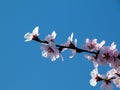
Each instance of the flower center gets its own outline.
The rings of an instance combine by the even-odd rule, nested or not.
[[[102,79],[102,78],[97,75],[95,78],[96,80],[96,82],[98,82],[104,79]]]
[[[53,48],[49,47],[48,49],[48,53],[54,53],[54,52]]]
[[[33,35],[32,39],[34,39],[38,36],[37,35],[38,34]]]
[[[109,53],[104,53],[104,58],[108,60],[110,57]]]
[[[107,84],[111,83],[111,79],[106,78],[105,80],[106,84]]]
[[[89,49],[93,49],[94,48],[94,44],[90,43],[88,46]]]

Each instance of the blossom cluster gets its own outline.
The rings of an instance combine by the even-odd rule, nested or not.
[[[101,87],[107,90],[112,90],[112,83],[116,85],[116,87],[120,88],[120,56],[119,52],[116,47],[117,46],[114,42],[109,46],[104,46],[105,42],[104,40],[99,43],[98,44],[97,39],[89,40],[91,39],[87,38],[85,43],[82,48],[78,48],[77,45],[77,39],[73,39],[74,34],[72,33],[68,38],[66,42],[59,45],[54,42],[56,41],[54,41],[56,37],[56,32],[54,31],[50,34],[46,36],[44,40],[42,40],[38,38],[39,35],[38,30],[39,32],[39,28],[38,26],[33,29],[32,33],[29,32],[24,35],[25,41],[26,42],[33,40],[41,43],[41,47],[40,48],[42,51],[42,56],[46,58],[50,58],[52,60],[50,61],[55,61],[59,58],[62,58],[60,59],[64,60],[62,56],[62,52],[66,50],[71,50],[72,54],[68,57],[73,58],[76,53],[79,53],[86,52],[85,57],[93,63],[94,67],[93,72],[92,70],[91,75],[92,79],[90,81],[90,85],[94,86],[98,83],[96,82],[102,81],[102,83]],[[98,73],[98,66],[100,65],[109,65],[112,69],[108,71],[105,75],[102,75]]]
[[[102,88],[108,90],[112,90],[112,84],[113,82],[116,86],[116,87],[120,88],[120,67],[116,69],[112,69],[107,72],[106,75],[102,75],[98,73],[98,68],[93,69],[93,72],[92,70],[91,75],[92,79],[90,81],[90,85],[94,86],[98,83],[96,82],[102,81],[101,89]]]

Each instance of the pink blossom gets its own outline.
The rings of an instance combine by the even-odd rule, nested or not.
[[[105,43],[104,39],[101,43],[97,43],[97,39],[93,39],[92,42],[88,37],[86,40],[86,44],[84,45],[84,49],[91,51],[97,50],[101,50],[100,49]]]
[[[88,54],[84,56],[89,60],[93,62],[94,66],[94,67],[98,67],[98,65],[107,65],[108,64],[107,60],[106,60],[103,58],[101,53],[99,53],[97,57],[97,59],[95,55],[92,55]]]
[[[54,61],[61,56],[60,55],[58,48],[57,50],[55,43],[54,45],[54,42],[49,42],[48,44],[44,44],[41,46],[41,50],[44,50],[42,52],[42,56],[47,58],[50,57],[52,61]]]
[[[112,81],[114,77],[113,77],[107,73],[106,75],[101,75],[102,80],[103,78],[101,88],[107,90],[112,90],[113,89],[112,85]]]
[[[98,57],[99,61],[98,59],[100,65],[101,63],[104,64],[112,64],[112,66],[114,66],[113,63],[116,64],[117,64],[119,63],[116,63],[118,54],[118,52],[116,48],[116,44],[115,46],[114,42],[110,45],[112,46],[105,46],[101,48],[101,52]]]
[[[96,59],[95,60],[95,56],[92,56],[88,54],[87,54],[83,56],[86,56],[84,57],[93,62],[95,68],[99,67],[98,66],[98,63]]]
[[[115,72],[116,74],[116,70],[114,69],[112,69],[107,72],[107,76],[111,77],[115,77],[116,76]]]
[[[112,74],[117,78],[113,79],[113,83],[117,86],[116,87],[120,88],[120,66],[116,69],[113,69],[114,71]]]
[[[99,65],[107,65],[108,63],[108,62],[104,56],[104,54],[100,53],[99,54],[96,60],[96,61],[98,64]],[[107,55],[106,54],[106,56],[107,56]],[[109,59],[108,58],[108,60],[109,60]]]
[[[74,34],[72,33],[68,38],[67,42],[63,44],[62,45],[62,46],[66,46],[69,47],[72,43]],[[68,49],[66,48],[64,48],[63,51]]]
[[[97,39],[93,39],[92,42],[88,37],[86,40],[86,46],[85,44],[84,49],[92,51],[95,50],[95,46],[97,45]]]
[[[104,58],[107,59],[113,57],[117,57],[118,56],[118,52],[116,48],[116,44],[115,46],[114,42],[110,45],[112,46],[106,46],[102,47],[102,50],[101,48],[103,55],[104,53]]]
[[[112,46],[105,46],[100,49],[100,53],[97,55],[97,59],[95,55],[89,55],[91,54],[87,55],[86,54],[86,58],[87,58],[93,62],[93,63],[97,65],[97,64],[100,65],[104,65],[111,64],[109,65],[113,67],[114,68],[118,68],[116,67],[120,66],[120,60],[117,58],[119,53],[117,49],[116,50],[116,45],[114,43],[114,42],[110,45]]]
[[[120,88],[120,77],[116,74],[120,74],[120,69],[119,67],[116,71],[116,69],[112,69],[108,71],[106,75],[103,77],[101,78],[103,78],[103,82],[101,87],[104,89],[108,90],[112,90],[113,86],[112,88],[112,81],[115,85],[116,83],[116,87]]]
[[[96,50],[100,50],[103,46],[105,43],[104,39],[102,42],[101,40],[101,42],[96,44],[95,49]]]
[[[54,30],[51,34],[51,35],[46,36],[45,41],[51,42],[52,41],[53,42],[56,37],[56,34]]]
[[[116,58],[113,59],[115,60],[112,60],[110,64],[109,63],[110,67],[111,67],[115,69],[117,69],[120,65],[120,59]]]
[[[112,90],[112,84],[113,80],[117,79],[114,77],[115,73],[115,70],[113,69],[109,71],[108,71],[106,75],[101,75],[98,73],[98,69],[96,68],[92,70],[94,71],[91,72],[91,75],[92,79],[90,81],[90,85],[94,86],[98,83],[96,82],[102,81],[102,83],[101,88],[104,89],[108,90]],[[115,82],[118,83],[118,82],[119,81]],[[118,85],[118,84],[117,83],[117,85]]]
[[[102,90],[113,90],[112,83],[107,82],[109,83],[106,82],[106,81],[103,81],[101,86]]]
[[[41,48],[43,51],[42,52],[42,56],[47,57],[45,58],[50,57],[52,61],[54,61],[58,58],[61,57],[61,58],[63,62],[63,58],[60,52],[56,46],[54,42],[54,40],[56,37],[56,33],[54,30],[51,34],[50,36],[50,34],[45,37],[45,41],[49,42],[47,43],[43,43],[43,46],[42,44]]]
[[[61,44],[61,46],[65,46],[66,48],[63,48],[62,51],[67,50],[68,49],[72,51],[72,53],[69,57],[69,58],[73,58],[76,53],[77,53],[75,48],[77,47],[77,39],[74,39],[74,44],[73,42],[73,38],[74,34],[72,33],[68,38],[67,42],[63,44]],[[68,47],[69,48],[67,48],[67,47]]]

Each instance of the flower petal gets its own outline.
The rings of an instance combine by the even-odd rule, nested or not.
[[[93,39],[92,43],[97,43],[97,39]]]
[[[90,82],[91,87],[92,86],[96,86],[97,83],[95,79],[91,79]]]
[[[89,43],[90,41],[90,39],[88,38],[86,38],[86,43]]]
[[[53,39],[57,38],[56,37],[56,32],[54,30],[51,35],[52,35]]]
[[[77,46],[77,39],[74,40],[74,45]]]
[[[110,50],[114,50],[116,48],[116,44],[113,42],[110,47]]]
[[[73,38],[74,34],[72,32],[71,36],[68,37],[68,39],[71,43],[73,40]]]
[[[39,36],[38,35],[38,33],[39,27],[37,25],[33,30],[32,34],[35,35]]]
[[[92,70],[94,71],[91,72],[91,77],[94,78],[98,75],[98,69],[96,68]]]
[[[101,48],[105,43],[104,39],[99,45],[99,48]]]
[[[25,34],[24,37],[26,39],[25,42],[32,40],[33,35],[29,32]]]

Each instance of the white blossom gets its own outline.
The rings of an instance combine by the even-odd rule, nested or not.
[[[100,75],[98,73],[98,69],[97,68],[93,69],[93,71],[91,73],[91,77],[92,79],[90,81],[90,85],[92,86],[96,86],[96,85],[100,78]]]
[[[62,51],[64,51],[68,49],[72,51],[72,54],[69,56],[69,58],[73,58],[74,56],[77,53],[75,47],[77,47],[77,39],[75,38],[73,42],[73,36],[75,35],[72,32],[71,35],[68,37],[68,39],[66,43],[63,44],[61,44],[61,46],[69,47],[69,48],[63,48]],[[73,43],[74,42],[74,43]]]
[[[67,42],[63,44],[61,45],[63,46],[68,46],[69,47],[72,43],[74,34],[72,33],[68,38]],[[65,48],[65,50],[66,50],[66,49]]]
[[[74,33],[72,33],[71,36],[68,37],[68,43],[71,43],[73,40]]]
[[[71,36],[68,37],[68,40],[66,44],[65,45],[72,48],[75,47],[77,47],[77,39],[74,40],[74,43],[71,42],[73,42],[73,38],[74,34],[72,32]],[[69,49],[73,52],[72,53],[69,57],[69,58],[73,58],[76,53],[76,49]]]
[[[113,80],[113,83],[117,86],[115,87],[120,88],[120,77],[117,77],[117,78]]]
[[[73,58],[76,53],[77,53],[76,50],[77,49],[71,49],[72,51],[72,55],[69,56],[69,58]],[[75,39],[74,42],[74,46],[77,47],[77,39]]]
[[[26,38],[25,42],[30,41],[35,37],[39,35],[38,33],[39,27],[37,26],[33,29],[32,33],[28,32],[24,35],[25,40]]]

